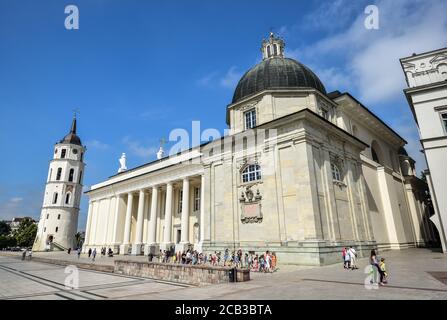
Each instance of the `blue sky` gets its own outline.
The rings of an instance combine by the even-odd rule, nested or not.
[[[192,120],[200,120],[202,129],[208,128],[225,129],[225,108],[230,103],[235,85],[242,74],[260,60],[260,43],[272,28],[285,39],[287,55],[311,67],[319,76],[328,90],[349,91],[410,142],[407,150],[416,159],[418,171],[426,168],[419,150],[417,129],[402,91],[405,82],[398,58],[447,46],[447,3],[441,0],[323,1],[140,1],[124,0],[48,1],[0,0],[0,163],[0,220],[25,215],[39,218],[44,188],[54,144],[68,132],[74,108],[79,108],[78,132],[87,148],[85,186],[90,186],[116,173],[120,154],[126,151],[129,168],[154,160],[160,138],[168,138],[170,130],[177,128],[190,129]],[[80,12],[79,30],[65,30],[65,5],[76,4]],[[364,29],[365,6],[375,3],[379,9],[379,30]],[[83,197],[79,228],[84,230],[88,199]]]

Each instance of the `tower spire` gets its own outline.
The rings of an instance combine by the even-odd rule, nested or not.
[[[70,133],[75,134],[76,134],[76,129],[77,123],[76,114],[75,112],[73,119],[71,127]]]

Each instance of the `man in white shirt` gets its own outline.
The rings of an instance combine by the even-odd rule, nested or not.
[[[348,251],[349,256],[350,254],[351,266],[351,270],[358,269],[357,265],[356,267],[356,262],[357,254],[355,249],[351,246]]]

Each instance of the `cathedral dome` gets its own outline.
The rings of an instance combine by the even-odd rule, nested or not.
[[[235,103],[249,96],[267,89],[302,88],[312,88],[317,90],[326,95],[324,86],[318,77],[309,68],[293,59],[285,58],[283,54],[284,48],[284,43],[282,39],[276,37],[271,33],[269,39],[263,41],[262,51],[264,59],[258,64],[244,74],[237,85],[234,93],[232,103]]]

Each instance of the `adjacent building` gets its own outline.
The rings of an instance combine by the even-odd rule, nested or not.
[[[447,171],[445,167],[447,159],[447,48],[436,50],[407,57],[400,60],[406,79],[408,87],[404,92],[419,129],[420,139],[427,162],[428,169],[425,173],[429,186],[435,213],[431,218],[436,227],[440,237],[443,251],[447,253]]]

